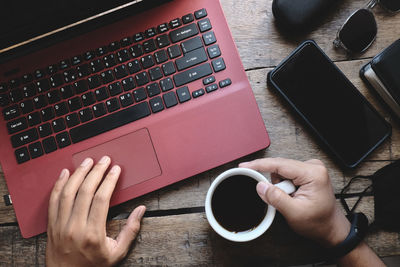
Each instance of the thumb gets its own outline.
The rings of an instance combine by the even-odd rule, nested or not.
[[[269,183],[263,182],[259,182],[256,188],[257,192],[262,200],[268,204],[274,207],[285,217],[291,214],[296,210],[296,206],[294,202],[294,199],[279,188]]]
[[[139,232],[141,220],[145,212],[146,208],[145,206],[139,206],[132,212],[128,218],[126,223],[117,237],[117,244],[118,250],[121,255],[121,257],[124,257],[128,251],[130,246],[132,242],[136,237]]]

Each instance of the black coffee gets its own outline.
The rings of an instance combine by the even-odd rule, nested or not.
[[[261,200],[256,191],[257,181],[249,177],[241,175],[238,175],[227,178],[218,185],[213,195],[211,203],[214,216],[219,224],[227,230],[233,232],[239,232],[252,229],[259,225],[266,215],[267,209],[267,204]]]

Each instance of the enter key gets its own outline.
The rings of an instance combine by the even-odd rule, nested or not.
[[[183,57],[176,60],[176,65],[179,71],[186,69],[206,61],[208,59],[205,51],[203,47],[200,48],[187,53]]]

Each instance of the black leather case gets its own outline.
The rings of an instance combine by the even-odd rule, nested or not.
[[[330,9],[335,3],[341,0],[274,0],[272,6],[272,10],[275,18],[278,24],[284,28],[289,31],[305,31],[309,29],[317,23]]]
[[[371,62],[371,67],[390,93],[395,100],[400,104],[400,39],[399,39],[375,57]]]

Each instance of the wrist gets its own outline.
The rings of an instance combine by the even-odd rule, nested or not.
[[[329,227],[325,240],[323,240],[323,245],[324,245],[329,248],[334,247],[344,241],[349,234],[350,232],[351,227],[351,223],[349,221],[346,217],[340,210],[336,209],[336,210],[331,221],[332,222]]]

